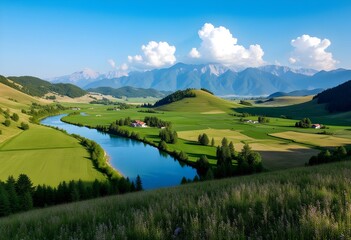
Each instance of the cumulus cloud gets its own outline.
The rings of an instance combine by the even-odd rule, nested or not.
[[[311,68],[318,70],[328,70],[335,69],[335,65],[339,62],[334,60],[331,52],[327,52],[326,49],[331,45],[331,41],[329,39],[325,39],[321,40],[320,38],[307,35],[303,35],[295,39],[291,40],[291,44],[294,48],[288,61],[292,64],[300,67]]]
[[[132,56],[128,56],[128,62],[132,65],[138,68],[156,68],[171,65],[175,63],[176,59],[175,55],[176,47],[168,44],[167,42],[159,42],[151,41],[146,45],[142,45],[141,49],[143,54]]]
[[[116,64],[114,60],[113,59],[109,59],[108,61],[109,65],[113,68],[116,68]]]
[[[194,58],[200,58],[201,56],[197,49],[196,48],[192,48],[190,52],[189,53],[189,57]]]
[[[264,52],[259,44],[251,45],[247,48],[241,45],[238,45],[238,39],[234,37],[230,31],[226,28],[222,26],[216,27],[210,23],[206,23],[198,32],[198,34],[201,40],[201,44],[199,48],[192,48],[188,55],[190,58],[197,59],[208,62],[212,62],[221,63],[225,65],[232,66],[242,67],[253,66],[259,66],[264,64],[263,56]]]

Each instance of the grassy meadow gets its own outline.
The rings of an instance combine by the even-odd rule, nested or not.
[[[181,232],[175,239],[335,239],[351,239],[351,233],[351,176],[351,162],[340,162],[313,167],[306,167],[221,180],[184,185],[177,187],[109,197],[42,209],[14,215],[0,219],[0,235],[6,239],[112,239],[172,239],[175,229],[180,228]]]
[[[239,152],[243,145],[247,143],[262,155],[264,167],[271,170],[282,169],[292,167],[302,166],[308,161],[310,157],[317,154],[321,148],[330,146],[328,141],[315,141],[315,139],[320,139],[325,138],[325,135],[317,134],[323,130],[317,129],[300,129],[294,127],[296,121],[300,120],[298,115],[295,120],[276,117],[270,117],[270,122],[262,124],[254,124],[242,122],[240,115],[232,116],[233,113],[243,112],[247,109],[267,109],[263,107],[248,107],[233,101],[227,101],[216,97],[206,92],[195,90],[196,94],[196,98],[186,98],[179,101],[156,108],[157,113],[150,113],[140,112],[140,108],[134,108],[117,111],[107,111],[110,106],[86,104],[66,104],[66,106],[71,106],[80,107],[82,112],[86,113],[86,116],[80,115],[65,116],[65,120],[73,123],[86,125],[92,127],[99,125],[107,125],[118,119],[129,117],[136,119],[143,120],[145,116],[154,116],[163,120],[172,122],[173,127],[178,133],[179,141],[175,144],[168,144],[169,150],[186,151],[190,161],[196,161],[202,154],[206,154],[209,159],[210,163],[215,164],[216,146],[219,145],[223,137],[227,137],[229,141],[233,141],[235,149]],[[338,144],[349,145],[351,136],[347,127],[340,126],[328,125],[328,132],[334,133],[332,138],[339,139]],[[129,130],[138,132],[141,137],[158,144],[160,140],[158,136],[159,129],[155,128],[135,128],[123,126]],[[198,134],[206,133],[210,139],[214,138],[215,142],[215,146],[202,146],[197,143]],[[294,139],[281,137],[279,135],[290,131],[303,137]],[[244,119],[257,120],[257,116],[249,116]],[[315,113],[304,111],[307,115]],[[283,113],[286,115],[292,113],[288,111]],[[318,109],[317,111],[324,111],[324,109]],[[314,106],[315,107],[323,108],[323,106]],[[268,110],[267,113],[261,115],[269,115]],[[338,117],[336,122],[341,120]],[[301,105],[296,105],[298,109]]]
[[[325,104],[317,104],[316,100],[311,101],[303,102],[298,104],[294,104],[285,106],[275,106],[271,104],[270,106],[266,106],[258,104],[253,107],[246,107],[236,110],[239,112],[245,112],[259,115],[263,115],[277,117],[285,116],[289,118],[298,119],[300,120],[305,117],[309,117],[313,122],[320,123],[327,125],[332,125],[351,126],[351,112],[346,112],[330,114],[325,108]]]
[[[89,158],[90,156],[86,149],[74,138],[57,130],[40,126],[33,126],[32,128],[21,133],[0,145],[0,157],[1,161],[0,176],[0,180],[6,180],[8,176],[12,175],[15,177],[22,173],[27,174],[35,185],[42,184],[53,186],[57,186],[60,182],[74,180],[93,181],[97,179],[101,180],[106,178],[100,172],[95,169],[92,162]]]
[[[35,185],[42,184],[57,186],[60,182],[65,181],[82,179],[84,181],[90,181],[106,179],[100,172],[95,169],[87,151],[75,138],[56,130],[35,124],[29,123],[29,115],[22,113],[22,109],[29,110],[31,103],[48,104],[48,101],[33,97],[13,89],[0,83],[0,107],[4,110],[9,109],[11,115],[16,112],[19,116],[18,122],[11,120],[11,125],[7,128],[3,123],[5,120],[4,114],[0,114],[0,130],[3,132],[0,135],[0,180],[4,181],[12,174],[15,178],[22,173],[27,174],[31,179]],[[29,130],[24,131],[19,128],[21,121],[29,124]]]

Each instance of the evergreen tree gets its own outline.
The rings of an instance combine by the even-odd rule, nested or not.
[[[7,191],[6,190],[3,184],[4,183],[0,183],[0,216],[5,216],[9,215],[11,211],[10,204]]]
[[[199,159],[197,160],[196,165],[198,172],[198,173],[200,176],[204,176],[210,167],[210,165],[206,155],[201,155]]]
[[[158,146],[160,150],[166,151],[167,149],[167,145],[165,141],[163,139],[159,144]]]
[[[79,181],[77,183],[77,189],[82,200],[83,199],[87,199],[87,194],[86,189],[82,180],[80,178]]]
[[[136,191],[142,191],[143,190],[142,183],[141,179],[139,175],[137,175],[136,182]]]
[[[201,144],[206,146],[207,145],[209,144],[209,139],[206,133],[205,132],[202,136],[201,140]]]
[[[201,145],[202,135],[203,134],[199,134],[198,137],[198,141]]]
[[[25,195],[20,195],[20,202],[19,200],[20,204],[20,209],[23,211],[31,210],[33,207],[33,201],[31,193],[28,191],[23,194]]]
[[[213,137],[212,136],[211,143],[212,148],[215,144],[215,141]]]
[[[100,184],[98,180],[96,178],[94,182],[93,181],[92,190],[92,196],[95,197],[100,197]]]
[[[233,159],[235,158],[235,150],[233,142],[231,141],[229,144],[229,149],[232,160]]]
[[[18,211],[19,209],[19,201],[18,196],[16,190],[16,181],[13,176],[9,176],[6,182],[6,186],[5,187],[8,193],[8,198],[10,203],[11,213],[14,213]]]
[[[221,144],[222,142],[222,146],[228,146],[228,142],[227,138],[223,137],[225,138],[223,138]]]
[[[23,174],[20,174],[16,183],[16,188],[17,192],[19,195],[23,195],[27,192],[32,193],[34,188],[33,189],[33,185],[30,179],[27,175]]]

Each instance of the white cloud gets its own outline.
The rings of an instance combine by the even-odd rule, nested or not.
[[[308,35],[303,35],[295,39],[291,40],[291,44],[294,48],[289,59],[289,62],[300,67],[308,68],[312,68],[318,70],[328,70],[335,69],[335,65],[339,62],[333,59],[332,53],[325,51],[331,44],[330,39],[326,39],[320,40],[322,39],[316,37],[312,37]]]
[[[250,45],[249,48],[237,44],[238,40],[231,33],[228,29],[222,26],[218,27],[214,27],[211,23],[206,23],[198,32],[199,37],[202,41],[199,48],[192,48],[189,53],[189,57],[199,59],[203,61],[221,63],[229,66],[244,67],[251,66],[251,67],[263,65],[266,62],[262,59],[264,52],[260,45]]]
[[[197,49],[196,48],[192,48],[190,52],[189,53],[189,57],[194,58],[200,58],[201,56]]]
[[[129,63],[137,68],[154,68],[166,66],[174,64],[176,61],[175,53],[176,47],[168,44],[167,42],[159,42],[151,41],[146,45],[142,45],[141,49],[142,51],[142,55],[128,56]]]
[[[109,59],[108,62],[112,68],[116,68],[116,64],[114,60],[113,59]]]

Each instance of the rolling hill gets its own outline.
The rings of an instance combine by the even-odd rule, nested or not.
[[[215,96],[207,92],[202,90],[198,90],[190,89],[191,90],[179,91],[177,92],[183,92],[187,91],[191,94],[185,94],[185,97],[178,98],[174,98],[173,101],[171,100],[176,92],[157,102],[155,105],[158,110],[165,111],[191,112],[200,112],[210,114],[229,112],[233,110],[231,109],[235,107],[241,108],[241,105],[231,102]]]
[[[281,97],[286,96],[304,96],[315,95],[325,90],[321,88],[317,88],[319,89],[307,90],[298,90],[286,93],[287,92],[277,92],[270,95],[267,98]]]
[[[326,104],[326,108],[327,108],[329,112],[342,112],[351,111],[351,80],[340,85],[330,89],[324,91],[315,96],[314,99],[317,99],[318,104]]]
[[[0,82],[11,87],[16,89],[31,96],[44,97],[45,94],[51,93],[55,93],[59,95],[67,96],[73,98],[80,97],[86,94],[87,92],[72,84],[66,84],[62,83],[54,84],[38,78],[30,76],[12,77],[11,76],[6,78],[0,75]]]
[[[127,86],[116,89],[109,87],[101,87],[88,89],[87,91],[92,92],[100,93],[106,95],[110,95],[117,98],[127,97],[130,98],[149,97],[162,98],[166,96],[172,92],[168,91],[160,91],[153,89],[148,89],[138,88]]]
[[[87,151],[78,140],[62,132],[46,127],[40,125],[34,124],[28,120],[31,116],[21,111],[28,111],[33,103],[44,105],[52,102],[41,98],[28,95],[16,89],[1,83],[0,84],[0,159],[1,163],[0,172],[0,180],[4,181],[12,174],[16,179],[20,173],[24,173],[28,175],[35,184],[44,184],[52,186],[57,186],[60,182],[75,179],[84,179],[84,181],[93,181],[96,179],[105,179],[104,175],[95,169]],[[19,117],[18,121],[8,118],[4,112],[8,112],[9,117],[16,113]],[[21,122],[28,124],[29,129],[24,131],[20,127]],[[11,125],[7,126],[4,125],[5,120],[9,120]]]
[[[311,96],[282,96],[280,97],[272,97],[265,101],[258,101],[258,103],[255,103],[259,106],[269,106],[273,107],[284,106],[294,105],[304,103],[312,100],[313,97]]]

